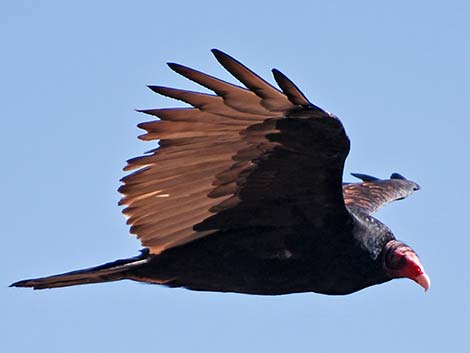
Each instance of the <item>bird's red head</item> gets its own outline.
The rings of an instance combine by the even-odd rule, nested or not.
[[[425,272],[423,267],[416,253],[410,247],[399,241],[393,240],[386,244],[384,260],[384,267],[387,274],[392,278],[408,278],[414,281],[424,288],[425,292],[429,289],[431,282],[429,277]]]

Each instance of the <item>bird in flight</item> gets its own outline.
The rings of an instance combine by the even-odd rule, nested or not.
[[[133,172],[124,177],[119,191],[123,195],[120,201],[132,234],[137,235],[144,248],[139,256],[119,260],[90,268],[42,278],[23,280],[10,285],[16,287],[51,288],[127,279],[195,290],[269,295],[308,292],[336,295],[347,294],[397,278],[409,278],[427,290],[431,283],[416,253],[411,247],[396,239],[389,228],[371,215],[390,201],[402,199],[420,188],[417,184],[396,173],[386,180],[362,174],[353,174],[362,182],[342,183],[344,163],[349,151],[350,143],[342,124],[337,117],[310,102],[292,81],[275,68],[272,72],[280,90],[225,53],[214,49],[213,53],[220,64],[245,86],[239,86],[175,63],[167,64],[177,73],[213,91],[209,94],[159,86],[148,86],[156,93],[188,103],[188,108],[151,109],[140,111],[157,118],[138,125],[147,132],[139,138],[145,141],[158,140],[160,145],[142,156],[129,160],[125,170]]]

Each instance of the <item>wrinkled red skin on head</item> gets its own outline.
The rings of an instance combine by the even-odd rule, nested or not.
[[[405,256],[406,262],[407,264],[403,272],[404,277],[411,278],[415,278],[424,273],[424,272],[417,256],[415,253],[408,252]]]
[[[386,246],[386,252],[384,258],[384,268],[391,278],[400,278],[405,277],[416,281],[417,277],[425,273],[419,259],[414,250],[402,243],[397,241],[391,241]]]

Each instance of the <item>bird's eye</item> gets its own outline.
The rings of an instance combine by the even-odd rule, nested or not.
[[[397,268],[401,268],[406,265],[406,258],[403,256],[399,256],[395,257],[395,259]]]
[[[406,258],[402,254],[398,254],[391,252],[387,258],[386,264],[388,268],[395,270],[396,270],[400,269],[406,265]]]

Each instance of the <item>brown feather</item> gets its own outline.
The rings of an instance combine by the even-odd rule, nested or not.
[[[300,90],[290,79],[277,69],[273,69],[272,71],[275,79],[278,84],[284,93],[293,104],[298,105],[307,106],[312,105],[305,96]]]
[[[170,68],[189,79],[200,84],[205,87],[214,91],[219,96],[223,98],[225,104],[241,112],[243,112],[268,116],[272,116],[272,112],[271,112],[260,105],[260,98],[250,90],[232,84],[195,70],[175,63],[169,63]]]
[[[414,182],[404,179],[395,179],[383,180],[377,179],[375,180],[367,181],[360,183],[354,183],[343,185],[343,191],[345,203],[348,207],[357,209],[369,215],[374,213],[387,204],[393,201],[405,198],[415,191],[419,189],[419,186]]]
[[[236,78],[257,95],[262,98],[261,104],[269,110],[272,111],[284,112],[294,107],[294,106],[285,95],[235,59],[219,50],[213,49],[212,51],[219,63]]]

